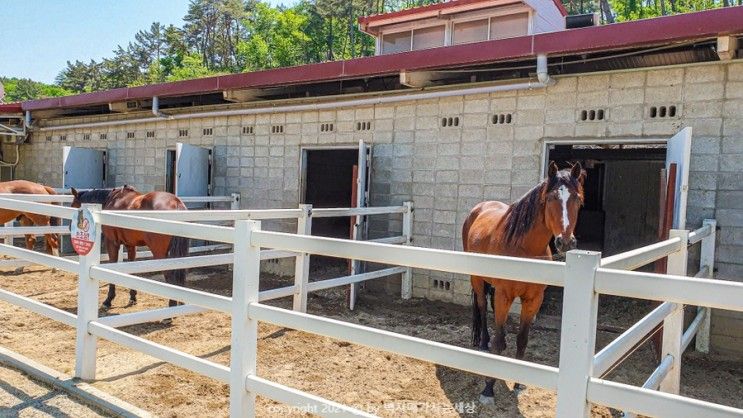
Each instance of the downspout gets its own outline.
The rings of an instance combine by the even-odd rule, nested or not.
[[[549,86],[553,85],[557,82],[550,77],[548,70],[548,62],[546,54],[538,54],[537,57],[537,78],[539,82],[545,86]]]
[[[160,113],[159,101],[159,97],[157,96],[153,96],[152,101],[152,114],[158,118],[170,119],[173,117],[170,115],[165,114],[161,112]]]
[[[286,112],[296,112],[329,110],[348,107],[365,106],[370,106],[416,100],[423,100],[480,94],[487,94],[504,91],[527,90],[538,88],[543,88],[553,85],[556,81],[549,76],[547,69],[547,55],[537,55],[537,79],[514,83],[436,91],[423,91],[356,99],[331,101],[316,103],[282,105],[251,108],[189,113],[170,115],[164,114],[159,111],[159,101],[157,96],[153,97],[152,112],[157,118],[145,118],[53,126],[38,128],[39,131],[46,131],[87,128],[145,123],[154,123],[163,118],[171,120],[212,117],[236,116],[266,114]]]

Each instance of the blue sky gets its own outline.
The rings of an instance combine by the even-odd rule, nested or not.
[[[118,44],[126,45],[138,30],[147,28],[156,20],[165,25],[172,24],[180,26],[188,6],[188,0],[2,0],[2,22],[0,28],[0,76],[29,78],[51,84],[59,72],[66,65],[66,61],[98,59],[111,55]],[[294,4],[297,0],[268,0],[272,4]]]

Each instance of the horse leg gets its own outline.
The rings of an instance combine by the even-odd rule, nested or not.
[[[524,358],[529,336],[529,332],[533,321],[541,306],[543,299],[544,293],[543,291],[529,297],[525,297],[521,299],[522,304],[520,318],[520,325],[517,337],[517,341],[516,358],[520,360]],[[524,390],[525,386],[522,384],[517,382],[514,386],[514,390],[517,394]]]
[[[488,351],[489,335],[487,325],[487,299],[486,282],[482,277],[472,276],[471,282],[473,293],[473,322],[472,326],[473,346],[477,347],[481,350]]]
[[[495,327],[493,340],[491,345],[491,349],[494,354],[501,355],[506,348],[505,330],[505,326],[510,308],[513,302],[514,298],[506,293],[502,286],[496,286],[493,298],[493,306],[495,322]],[[481,403],[486,404],[490,404],[494,403],[494,393],[493,389],[496,379],[492,378],[487,378],[485,387],[480,396]]]
[[[119,250],[120,243],[115,242],[111,239],[106,239],[105,241],[110,263],[114,263],[118,262]],[[111,308],[112,302],[116,295],[115,288],[115,284],[109,284],[108,288],[108,292],[107,296],[102,305],[102,308],[105,312]]]
[[[136,257],[136,253],[137,247],[135,246],[126,246],[128,259],[129,262],[134,261]],[[137,290],[135,289],[130,289],[130,300],[128,306],[132,306],[137,304]]]

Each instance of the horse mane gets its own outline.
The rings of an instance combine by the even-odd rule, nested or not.
[[[117,188],[95,189],[79,192],[78,197],[81,203],[101,204],[105,207],[109,200],[116,195],[125,192],[138,192],[132,186],[124,185],[124,186]]]
[[[115,189],[90,189],[92,190],[80,191],[78,194],[78,198],[81,203],[98,204],[104,204],[111,194]]]
[[[541,182],[526,193],[520,198],[511,204],[508,209],[505,218],[505,242],[510,245],[517,245],[521,243],[521,239],[528,233],[537,218],[542,207],[540,204],[542,202],[544,189],[547,187],[547,180]]]
[[[579,181],[571,176],[570,170],[560,170],[555,176],[545,179],[509,206],[505,219],[505,242],[509,245],[519,245],[524,236],[529,232],[543,207],[544,198],[547,193],[555,189],[560,185],[567,185],[576,190],[582,203],[583,195],[583,188]]]

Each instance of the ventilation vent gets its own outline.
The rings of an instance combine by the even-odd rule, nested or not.
[[[242,129],[242,134],[253,134],[254,132],[254,127],[252,126],[243,126]]]
[[[273,125],[271,129],[271,133],[274,134],[280,134],[284,132],[284,126],[282,125]]]
[[[441,123],[442,127],[455,127],[459,126],[459,117],[450,117],[446,118],[442,118],[442,119]]]
[[[356,130],[359,131],[366,131],[371,130],[371,122],[357,122],[356,126]]]
[[[102,133],[99,135],[99,139],[101,140],[105,140],[107,139],[107,135],[106,133]]]
[[[492,124],[498,125],[507,124],[511,124],[512,122],[512,114],[510,113],[506,113],[502,114],[496,114],[492,116]]]
[[[332,132],[334,129],[334,124],[332,123],[324,123],[320,125],[320,131],[323,132]]]
[[[134,101],[128,101],[130,102],[126,102],[126,105],[127,109],[135,109],[139,107],[139,106],[138,102]]]
[[[146,138],[155,138],[156,136],[155,131],[147,131],[146,134]]]
[[[670,105],[668,106],[653,106],[649,108],[649,112],[648,116],[653,119],[658,118],[673,118],[677,117],[679,113],[676,105]]]
[[[213,134],[213,128],[205,128],[202,130],[202,134],[205,136],[212,136]]]
[[[91,134],[83,134],[83,140],[90,140],[91,138]]]
[[[443,290],[447,290],[445,291],[451,290],[451,281],[445,280],[435,279],[431,282],[433,283],[433,287],[434,289]]]
[[[60,135],[59,139],[61,140],[59,141],[66,141],[67,139],[67,135]]]
[[[579,122],[594,121],[600,121],[605,120],[606,115],[604,109],[587,109],[581,111],[579,115]]]
[[[126,137],[128,139],[134,139],[135,137],[135,133],[133,132],[127,132]]]
[[[47,135],[46,137],[46,141],[50,142],[52,141],[52,137],[51,135]]]
[[[189,130],[187,129],[180,129],[178,135],[180,137],[188,137],[189,135]]]

